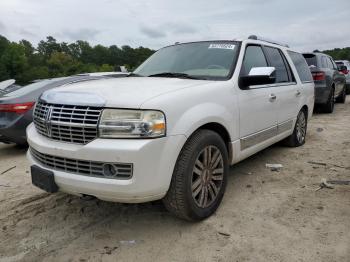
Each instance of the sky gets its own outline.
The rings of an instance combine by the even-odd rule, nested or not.
[[[12,41],[18,41],[25,38],[35,44],[51,35],[59,41],[72,42],[79,40],[85,40],[94,45],[99,44],[108,46],[114,44],[119,46],[128,45],[135,47],[142,46],[154,49],[177,42],[223,39],[227,40],[245,38],[252,34],[258,35],[288,44],[297,51],[311,51],[317,49],[321,50],[346,47],[350,47],[350,0],[288,0],[153,0],[0,0],[0,34]]]

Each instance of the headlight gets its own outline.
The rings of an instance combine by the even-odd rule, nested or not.
[[[151,138],[165,136],[166,126],[165,117],[163,113],[159,111],[144,110],[134,110],[112,109],[104,109],[100,120],[99,127],[99,134],[101,138]]]

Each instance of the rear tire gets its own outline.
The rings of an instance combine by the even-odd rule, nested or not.
[[[196,132],[191,136],[184,146],[177,160],[174,170],[169,190],[163,200],[165,207],[176,216],[183,219],[191,221],[198,221],[206,218],[213,214],[220,204],[224,194],[227,182],[227,177],[229,169],[227,149],[223,140],[218,134],[210,130],[203,129]]]
[[[336,100],[336,102],[341,103],[345,103],[346,99],[346,88],[345,85],[340,95]]]
[[[324,106],[323,104],[323,112],[326,113],[333,113],[335,100],[335,93],[334,88],[332,88],[327,102]]]
[[[285,139],[285,145],[291,147],[297,147],[301,146],[305,143],[306,139],[307,125],[307,114],[306,110],[302,109],[298,114],[295,126],[292,135],[291,135]]]

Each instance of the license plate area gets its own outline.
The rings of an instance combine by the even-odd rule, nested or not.
[[[54,179],[54,173],[51,171],[43,169],[37,166],[33,165],[32,167],[31,165],[31,170],[32,184],[41,189],[45,191],[50,193],[54,193],[58,191],[58,187]]]

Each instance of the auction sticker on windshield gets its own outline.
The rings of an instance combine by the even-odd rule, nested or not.
[[[229,49],[233,50],[235,47],[235,45],[231,44],[219,44],[215,43],[217,44],[209,44],[211,45],[207,48],[212,49]]]

